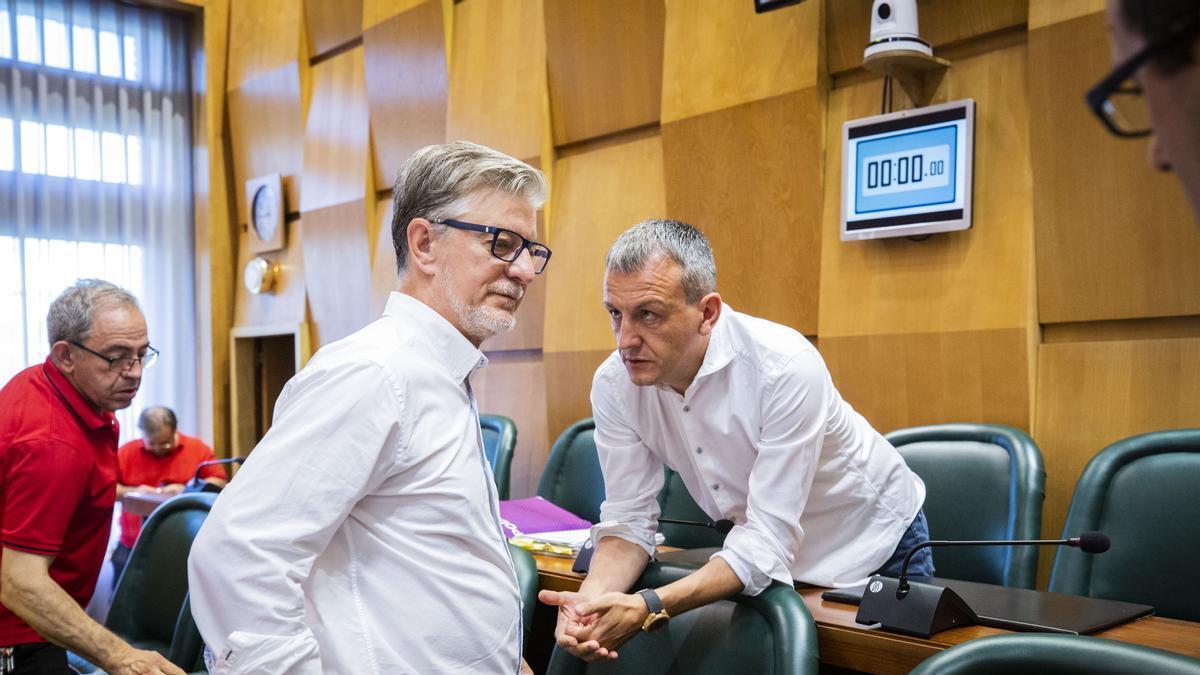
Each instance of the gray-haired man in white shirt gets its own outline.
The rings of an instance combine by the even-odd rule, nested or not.
[[[905,464],[897,451],[840,397],[818,352],[801,334],[789,328],[733,311],[716,293],[716,270],[708,240],[692,226],[678,221],[654,220],[638,224],[620,236],[607,256],[604,299],[619,347],[598,369],[591,389],[596,438],[607,495],[592,537],[596,547],[588,576],[577,594],[542,591],[540,600],[560,607],[555,639],[560,646],[587,660],[616,658],[619,646],[639,631],[659,629],[669,617],[740,592],[754,596],[774,582],[840,586],[863,582],[874,570],[895,575],[904,554],[929,535],[923,514],[924,484]],[[664,465],[677,471],[696,502],[711,517],[735,522],[721,549],[699,570],[676,582],[635,595],[626,594],[653,554]],[[924,548],[914,556],[910,574],[932,574],[932,558]]]
[[[322,348],[285,387],[276,404],[273,425],[213,509],[194,544],[189,562],[192,610],[218,673],[331,674],[469,672],[508,673],[529,672],[521,657],[521,601],[514,569],[500,526],[495,486],[484,453],[469,375],[487,363],[478,345],[490,336],[512,328],[524,291],[549,260],[550,251],[536,240],[536,214],[548,191],[541,172],[486,147],[460,142],[423,148],[409,159],[395,183],[392,231],[401,289],[390,296],[383,317],[349,337]]]

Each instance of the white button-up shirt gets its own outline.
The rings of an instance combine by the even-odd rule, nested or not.
[[[925,500],[924,486],[895,449],[840,397],[818,352],[800,333],[781,325],[735,312],[726,304],[713,332],[699,372],[682,396],[668,387],[638,386],[632,383],[616,351],[596,371],[591,395],[596,438],[607,494],[592,539],[615,535],[641,546],[652,556],[659,508],[655,498],[663,485],[663,464],[677,471],[698,505],[713,519],[731,519],[735,524],[720,553],[745,586],[744,594],[757,595],[774,580],[841,587],[858,583],[887,561]]]
[[[487,361],[446,319],[412,297],[393,292],[382,318],[347,338],[322,348],[281,391],[271,428],[212,509],[191,550],[189,573],[192,611],[219,673],[307,674],[422,673],[516,673],[520,668],[521,600],[513,565],[501,530],[495,488],[483,451],[476,410],[466,378]]]

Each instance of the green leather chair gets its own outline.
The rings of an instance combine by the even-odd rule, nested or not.
[[[497,489],[498,499],[504,500],[509,499],[511,464],[515,449],[517,436],[517,429],[514,421],[505,416],[489,414],[480,414],[479,419],[486,457],[492,469]]]
[[[531,553],[525,549],[509,544],[509,550],[515,569],[522,600],[522,614],[524,631],[523,644],[529,645],[534,617],[534,611],[537,604],[537,595],[539,588],[539,578],[536,562]]]
[[[565,509],[593,523],[599,522],[601,505],[605,497],[603,477],[594,440],[594,422],[592,418],[586,418],[574,424],[561,434],[552,448],[538,486],[537,494]],[[658,496],[662,516],[685,520],[705,522],[709,519],[691,497],[677,473],[668,468],[665,472],[664,486]],[[664,523],[660,525],[666,545],[687,548],[715,547],[723,544],[724,536],[708,528]]]
[[[1030,673],[1065,675],[1128,675],[1134,673],[1153,673],[1157,675],[1197,675],[1200,671],[1200,661],[1181,655],[1141,646],[1099,638],[1069,635],[1006,634],[981,638],[954,646],[927,659],[912,671],[910,675],[1026,675]]]
[[[1200,554],[1200,499],[1196,496],[1200,478],[1200,429],[1184,429],[1144,434],[1121,440],[1101,450],[1086,466],[1076,485],[1062,536],[1076,536],[1080,531],[1099,530],[1109,535],[1112,543],[1109,552],[1091,556],[1075,549],[1059,548],[1049,584],[1049,591],[1154,605],[1159,616],[1200,622],[1200,588],[1192,582]]]
[[[146,520],[115,589],[110,610],[104,626],[136,648],[158,651],[186,671],[195,669],[197,657],[186,645],[203,644],[188,611],[186,619],[182,619],[188,591],[187,561],[192,543],[218,494],[201,492],[180,495],[169,500],[155,510]],[[72,654],[71,663],[83,672],[90,672],[87,662]],[[176,634],[179,627],[197,632],[189,636]]]
[[[1046,478],[1040,451],[1032,439],[1022,431],[1008,426],[981,424],[944,424],[896,430],[886,436],[926,485],[925,511],[932,539],[1039,539]],[[941,577],[1033,589],[1036,583],[1038,546],[980,547],[937,548],[934,552],[936,574]]]
[[[205,645],[190,610],[190,595],[185,595],[184,603],[176,622],[172,641],[166,657],[186,671],[194,673],[208,673],[203,658],[203,653]]]
[[[619,658],[612,661],[586,663],[555,647],[546,675],[567,675],[613,673],[648,675],[679,673],[702,675],[726,675],[732,673],[752,673],[765,675],[816,674],[820,670],[815,623],[800,596],[789,585],[776,584],[755,597],[736,596],[673,617],[667,628],[655,634],[639,634],[619,649]],[[692,570],[652,562],[634,588],[657,587],[667,584]]]

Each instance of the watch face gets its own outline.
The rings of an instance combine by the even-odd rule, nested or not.
[[[664,612],[649,615],[642,629],[648,633],[654,633],[666,627],[669,622],[669,616]]]
[[[269,263],[261,257],[257,257],[248,262],[243,272],[243,282],[248,291],[253,294],[259,294],[266,290],[269,283],[268,275],[269,269]]]
[[[263,241],[270,241],[275,237],[277,225],[276,202],[276,196],[271,186],[263,184],[255,193],[253,200],[253,227],[259,239]]]

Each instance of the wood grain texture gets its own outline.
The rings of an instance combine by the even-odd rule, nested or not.
[[[1045,344],[1040,347],[1036,417],[1036,438],[1044,454],[1047,477],[1042,532],[1054,537],[1061,531],[1075,484],[1086,463],[1106,445],[1136,434],[1171,428],[1200,426],[1200,337],[1175,339],[1117,340]],[[1045,556],[1041,579],[1046,581],[1053,556]]]
[[[361,200],[327,207],[304,213],[305,233],[303,248],[306,290],[312,319],[310,329],[314,349],[318,349],[363,327],[375,317],[370,313],[371,297],[371,274],[365,210]]]
[[[410,10],[428,0],[362,0],[362,28],[364,32],[374,26],[403,12]],[[441,0],[433,0],[439,2]]]
[[[303,0],[310,57],[315,57],[326,53],[360,36],[362,32],[363,14],[363,0]]]
[[[822,10],[826,2],[807,2],[762,14],[754,13],[749,3],[720,0],[667,0],[663,66],[661,119],[664,123],[812,87],[817,85],[823,40]]]
[[[416,150],[426,145],[443,142],[446,138],[448,79],[441,2],[431,0],[379,23],[364,32],[365,75],[375,162],[375,189],[390,189],[403,162]]]
[[[918,3],[920,36],[936,49],[979,36],[1025,24],[1029,13],[1029,0],[922,0]],[[845,72],[861,67],[863,59],[863,51],[869,42],[872,0],[837,0],[827,4],[827,18],[828,72],[832,74]]]
[[[1030,342],[1031,329],[1013,329],[821,337],[820,349],[840,394],[878,430],[885,433],[902,427],[953,422],[998,423],[1028,430],[1031,424]]]
[[[545,402],[547,414],[548,441],[551,445],[566,428],[580,419],[592,416],[590,397],[592,381],[596,368],[613,352],[612,348],[603,350],[560,352],[547,352],[543,354],[546,376]]]
[[[279,263],[280,273],[271,292],[257,295],[249,293],[242,282],[242,273],[246,265],[254,256],[248,249],[247,240],[250,235],[246,226],[241,226],[238,241],[237,268],[230,271],[236,283],[234,327],[241,327],[277,324],[298,324],[306,320],[305,276],[303,253],[303,227],[300,220],[286,223],[287,248],[283,251],[261,254],[268,262]]]
[[[815,87],[662,125],[662,139],[667,213],[702,229],[713,247],[718,271],[718,288],[724,299],[740,311],[782,323],[808,334],[816,334],[821,257],[822,180],[824,92]]]
[[[618,235],[641,220],[663,216],[666,212],[663,183],[662,139],[656,135],[559,159],[555,167],[553,226],[549,243],[554,254],[545,274],[547,290],[544,348],[547,352],[560,351],[611,350],[615,345],[608,316],[602,307],[602,289],[605,253]]]
[[[489,364],[471,378],[480,412],[503,415],[513,419],[517,427],[517,444],[511,467],[510,484],[510,498],[514,499],[533,496],[549,451],[545,384],[546,373],[540,352],[495,353],[488,351]]]
[[[970,230],[935,235],[924,241],[901,239],[840,242],[842,124],[846,120],[877,114],[879,105],[879,81],[856,84],[830,93],[826,137],[826,172],[818,335],[831,336],[973,330],[1024,327],[1034,323],[1032,185],[1028,166],[1029,148],[1025,46],[1014,46],[956,62],[943,85],[950,100],[972,97],[976,101],[975,164],[973,225]]]
[[[282,175],[286,213],[299,212],[301,192],[301,175],[304,163],[305,130],[299,64],[293,61],[278,68],[249,79],[228,94],[229,131],[233,162],[237,222],[243,224],[249,222],[244,186],[247,179],[277,172]]]
[[[1029,12],[1028,27],[1030,31],[1047,26],[1105,10],[1105,0],[1029,0]]]
[[[543,129],[546,123],[543,104],[546,88],[545,40],[542,0],[469,0],[455,5],[448,103],[446,140],[469,140],[486,145],[517,158],[538,157],[541,153]]]
[[[1200,314],[1200,230],[1175,177],[1151,170],[1146,163],[1146,142],[1120,139],[1110,134],[1081,102],[1085,90],[1106,74],[1112,66],[1103,14],[1093,14],[1029,32],[1030,64],[1054,64],[1030,69],[1032,160],[1036,232],[1039,317],[1042,323]]]
[[[369,315],[373,318],[379,316],[385,308],[388,296],[398,288],[398,283],[395,252],[391,234],[392,208],[392,198],[377,201],[376,210],[376,219],[379,225],[374,239],[374,246],[371,256],[371,297]]]
[[[307,54],[303,53],[302,35],[304,18],[302,0],[236,0],[230,4],[230,33],[228,55],[227,88],[232,90],[241,87],[248,80],[268,72],[276,70],[291,62],[303,58],[307,64]]]
[[[305,212],[366,198],[367,174],[370,158],[369,117],[363,71],[363,47],[358,47],[312,66],[313,94],[308,115],[304,146],[303,192],[300,202],[300,211]]]
[[[558,146],[656,122],[661,111],[665,4],[643,0],[545,0],[545,29],[554,143]]]

